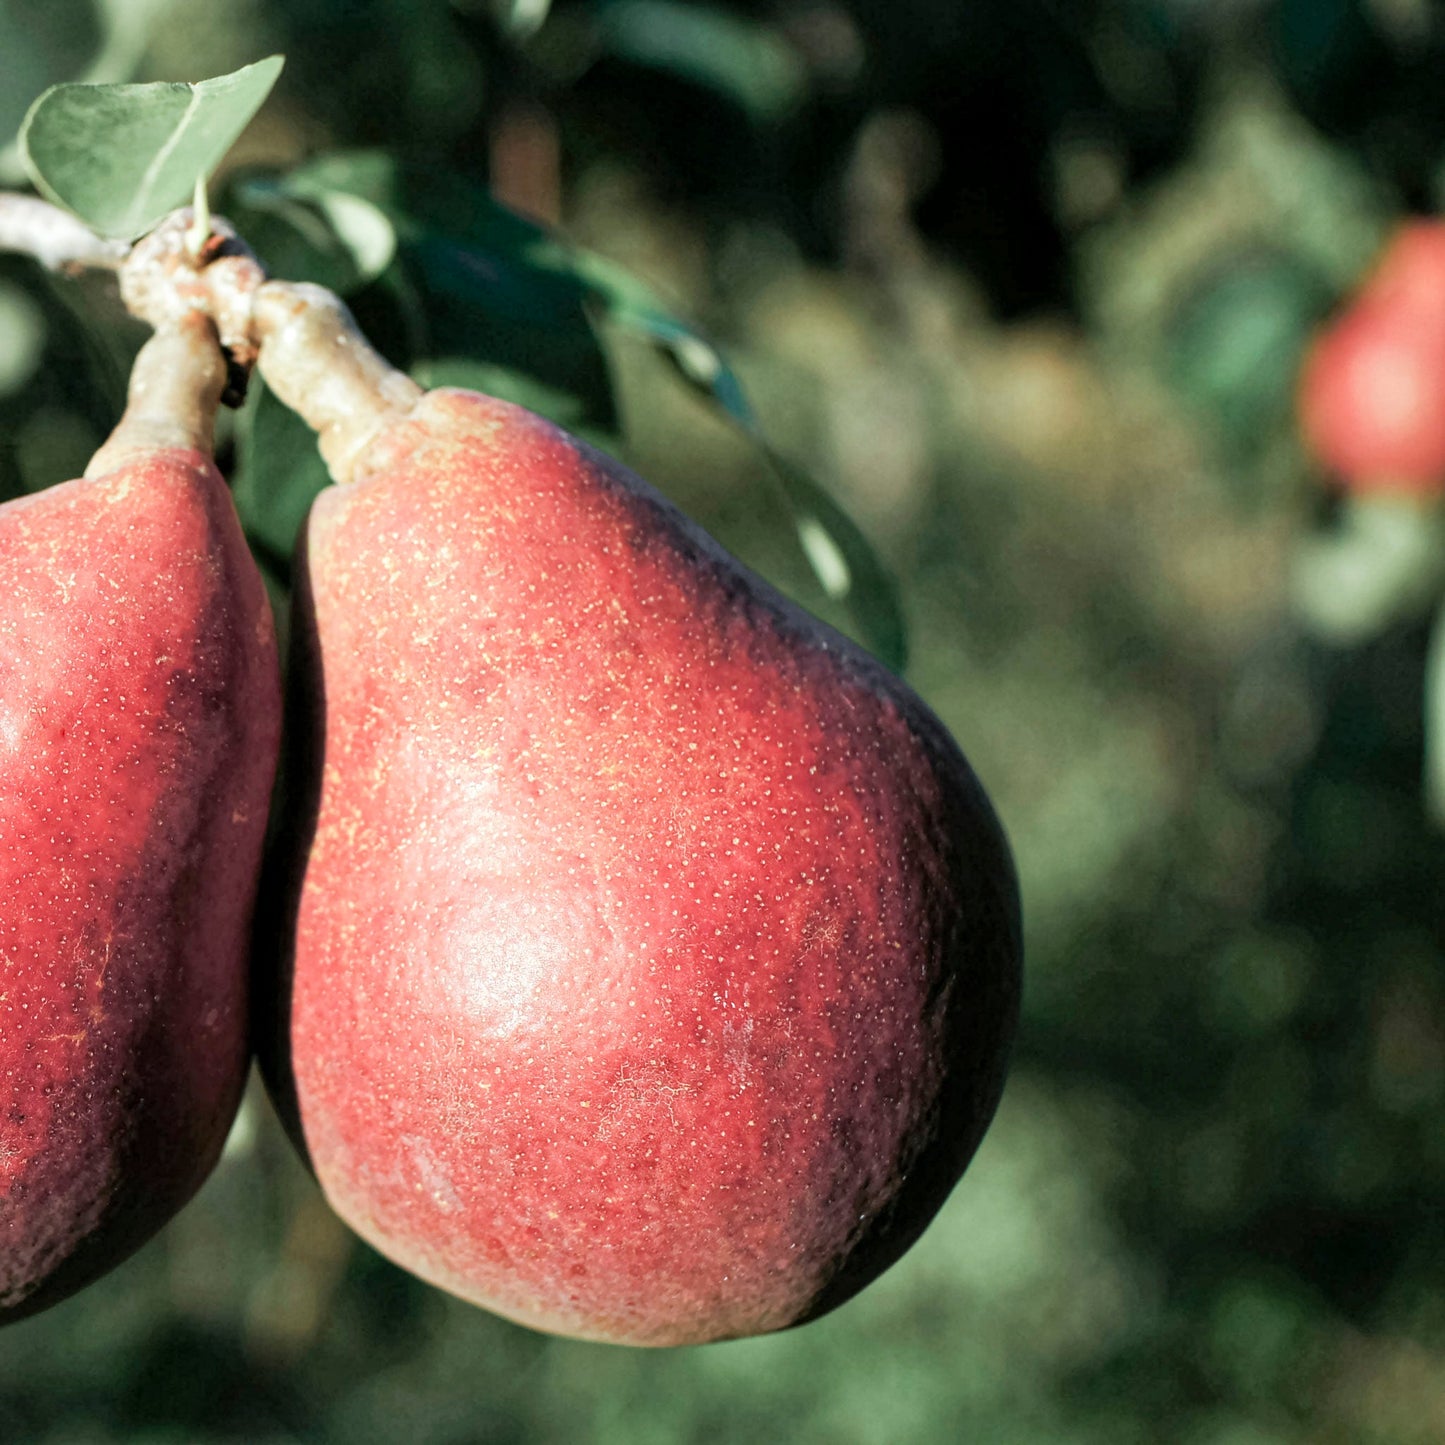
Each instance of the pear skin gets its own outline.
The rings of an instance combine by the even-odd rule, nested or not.
[[[909,689],[850,642],[780,597],[627,470],[516,405],[443,388],[371,438],[347,482],[316,499],[299,557],[291,692],[298,760],[268,892],[265,952],[281,958],[266,1071],[334,1209],[384,1254],[429,1281],[514,1320],[563,1335],[638,1345],[688,1344],[786,1328],[843,1302],[897,1258],[933,1217],[980,1142],[1000,1096],[1021,988],[1019,905],[1009,847],[983,790],[947,731]]]
[[[220,391],[219,352],[200,319],[142,351],[126,419],[85,477],[0,506],[0,905],[0,1323],[54,1304],[118,1263],[159,1229],[201,1185],[218,1156],[239,1101],[248,1063],[246,948],[280,727],[280,684],[270,607],[223,482],[209,455],[210,418]],[[200,388],[176,411],[166,391]]]

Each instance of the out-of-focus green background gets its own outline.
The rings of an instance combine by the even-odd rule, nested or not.
[[[769,1339],[652,1353],[550,1339],[504,1323],[413,1281],[336,1224],[253,1090],[219,1169],[195,1203],[135,1259],[61,1308],[0,1333],[0,1441],[379,1445],[987,1442],[991,1445],[1430,1445],[1445,1438],[1445,849],[1421,802],[1422,691],[1431,591],[1370,623],[1369,557],[1344,556],[1342,506],[1297,443],[1290,407],[1304,345],[1405,214],[1433,210],[1445,172],[1445,19],[1428,0],[565,0],[113,0],[0,2],[0,142],[55,79],[201,78],[283,49],[282,84],[235,154],[232,179],[362,145],[465,178],[640,274],[719,341],[751,392],[773,443],[833,489],[897,574],[912,636],[911,678],[955,731],[993,794],[1015,844],[1025,900],[1028,974],[1020,1046],[1000,1112],[970,1171],[924,1239],[889,1275],[826,1320]],[[606,440],[752,563],[820,609],[761,458],[644,345],[619,333],[556,354],[481,295],[449,344]],[[0,485],[8,495],[74,475],[117,413],[129,333],[99,285],[44,278],[28,261],[0,259]],[[388,342],[422,359],[403,282],[357,293]],[[1428,508],[1406,527],[1442,552]],[[284,581],[284,538],[267,562]]]

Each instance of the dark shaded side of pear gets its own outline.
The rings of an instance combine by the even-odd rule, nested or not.
[[[124,1259],[190,1198],[214,1165],[234,1115],[247,1072],[246,943],[279,734],[280,690],[270,609],[221,477],[200,451],[172,448],[133,453],[117,468],[0,507],[0,556],[7,582],[0,608],[0,957],[0,1320],[20,1319],[62,1299]]]

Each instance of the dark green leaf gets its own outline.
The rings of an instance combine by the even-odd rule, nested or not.
[[[869,648],[888,666],[901,673],[908,664],[908,637],[895,581],[853,519],[805,472],[768,447],[764,447],[793,514],[799,542],[819,582],[831,598],[845,602]]]
[[[277,401],[259,380],[253,380],[250,398],[237,426],[238,464],[233,483],[234,499],[246,532],[260,550],[278,563],[290,558],[298,533],[313,500],[330,482],[313,433],[297,415]]]
[[[540,228],[497,205],[484,190],[444,170],[406,166],[379,152],[354,152],[325,157],[290,174],[282,183],[286,195],[299,198],[345,195],[370,205],[393,226],[397,256],[387,276],[395,293],[409,302],[413,349],[419,357],[443,356],[499,368],[503,374],[529,377],[570,414],[574,429],[615,433],[616,415],[610,372],[589,311],[592,288],[570,263],[571,252]]]
[[[596,21],[600,48],[638,66],[663,71],[724,95],[760,120],[775,121],[800,103],[806,91],[807,76],[799,56],[780,36],[757,21],[708,5],[674,3],[670,0],[618,0],[600,8]]]
[[[17,155],[8,149],[22,122],[30,101],[45,88],[80,71],[100,47],[100,30],[94,9],[87,5],[77,13],[75,6],[54,5],[18,7],[0,3],[0,55],[3,59],[4,84],[0,86],[0,151],[5,163],[0,171],[6,180],[19,179],[20,167],[12,164]]]

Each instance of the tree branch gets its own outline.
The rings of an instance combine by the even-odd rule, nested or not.
[[[0,192],[0,249],[29,253],[51,268],[100,267],[118,272],[120,295],[128,311],[157,331],[182,340],[155,355],[164,359],[182,355],[181,343],[194,344],[194,321],[199,314],[212,322],[232,372],[223,400],[235,406],[244,395],[245,376],[258,361],[269,386],[317,431],[322,452],[338,481],[348,479],[355,458],[381,426],[405,416],[423,393],[415,382],[385,361],[362,336],[342,301],[318,285],[267,281],[263,267],[226,219],[211,215],[204,243],[197,248],[192,241],[193,212],[189,207],[172,213],[133,246],[102,239],[65,211],[33,198]]]
[[[42,200],[18,194],[0,193],[0,250],[30,255],[52,270],[75,267],[118,268],[130,251],[128,244],[99,237],[72,215]]]

